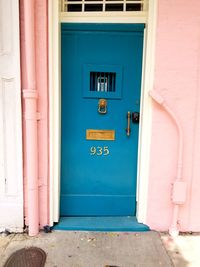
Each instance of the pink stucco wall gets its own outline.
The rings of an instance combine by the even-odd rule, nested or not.
[[[39,201],[39,223],[41,228],[49,223],[48,213],[49,209],[48,198],[48,157],[49,159],[48,150],[49,141],[48,138],[48,16],[47,12],[48,8],[47,0],[35,0],[34,5],[35,9],[33,10],[35,17],[35,23],[34,27],[35,37],[35,53],[36,79],[35,83],[38,94],[37,111],[39,112],[38,129],[38,169]],[[27,82],[26,61],[24,31],[24,4],[23,4],[25,0],[20,0],[20,12],[21,54],[21,71],[22,89],[27,89]],[[26,156],[25,121],[23,117],[23,137],[24,171],[24,202],[25,224],[28,225],[28,205],[27,196],[28,192],[27,187],[27,180],[26,167],[27,167]],[[24,111],[24,104],[23,106],[23,113]]]
[[[181,122],[184,133],[183,180],[187,182],[187,194],[186,203],[180,208],[179,221],[181,231],[200,231],[200,218],[199,207],[200,185],[200,94],[200,6],[200,2],[195,0],[175,0],[159,0],[158,11],[156,42],[155,81],[154,89],[158,91],[166,100],[169,106],[174,110]],[[176,173],[177,147],[178,135],[172,119],[168,115],[161,107],[154,103],[153,108],[152,136],[149,181],[147,223],[152,229],[161,230],[167,230],[171,224],[172,212],[171,196],[172,182],[174,181]]]
[[[200,191],[200,92],[200,2],[196,0],[159,0],[156,42],[155,83],[154,89],[158,91],[166,100],[180,119],[184,132],[183,178],[187,183],[187,196],[186,203],[181,207],[179,220],[182,231],[200,231],[199,195]],[[168,115],[161,107],[154,103],[153,108],[152,135],[150,165],[148,199],[147,223],[152,229],[161,230],[167,230],[171,224],[172,212],[171,194],[172,184],[175,178],[176,172],[177,148],[178,135],[172,119]],[[48,137],[48,62],[47,55],[48,51],[47,34],[47,0],[35,0],[35,16],[36,20],[35,27],[36,55],[36,88],[39,94],[38,107],[41,117],[38,124],[39,155],[39,203],[40,225],[41,227],[48,223],[48,214],[49,210],[48,201],[48,146],[49,142]],[[21,43],[22,87],[26,89],[26,68],[24,56],[24,46],[23,29],[24,25],[23,16],[23,0],[21,2]],[[26,162],[24,157],[25,209],[25,214],[26,224],[28,224],[27,204],[26,173]],[[26,153],[26,148],[24,139],[24,156]]]

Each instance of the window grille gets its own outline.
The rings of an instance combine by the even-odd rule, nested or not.
[[[147,1],[149,0],[62,0],[61,3],[61,12],[65,13],[68,12],[75,12],[73,13],[80,12],[140,12],[147,11]]]
[[[105,92],[115,92],[116,77],[116,73],[108,72],[91,72],[90,75],[90,91]]]

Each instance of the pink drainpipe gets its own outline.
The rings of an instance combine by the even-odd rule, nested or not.
[[[34,0],[23,1],[24,7],[24,27],[25,49],[24,53],[25,57],[27,88],[23,88],[23,94],[25,105],[25,129],[26,151],[27,173],[28,199],[28,210],[29,232],[29,236],[34,236],[38,234],[39,230],[39,221],[38,186],[38,151],[37,128],[37,122],[38,118],[37,107],[37,95],[36,84],[35,61],[35,41],[34,34],[35,36],[34,27],[35,22],[34,18],[35,2]]]
[[[153,90],[149,92],[149,94],[153,100],[163,107],[171,117],[175,123],[178,130],[179,139],[178,152],[177,169],[176,178],[173,184],[172,197],[173,208],[172,221],[171,225],[169,229],[169,232],[171,236],[178,236],[179,232],[179,220],[178,222],[179,214],[179,207],[185,203],[186,199],[186,182],[184,182],[182,178],[183,158],[183,130],[181,124],[179,120],[174,113],[169,107],[164,99],[157,91]]]

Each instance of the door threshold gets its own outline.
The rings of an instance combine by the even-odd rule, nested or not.
[[[148,231],[150,230],[148,226],[144,224],[140,223],[138,223],[136,217],[134,216],[122,216],[118,217],[60,217],[60,222],[55,225],[53,229],[56,230],[77,231],[97,231],[108,232],[139,232]]]

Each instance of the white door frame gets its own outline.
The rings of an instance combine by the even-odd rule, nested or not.
[[[141,119],[139,133],[138,163],[137,184],[137,211],[136,216],[138,221],[142,223],[146,223],[148,189],[149,167],[151,136],[152,108],[151,100],[148,94],[149,90],[153,90],[154,76],[155,44],[157,13],[157,6],[158,0],[149,0],[149,9],[147,17],[143,18],[139,17],[138,18],[127,17],[123,20],[122,18],[113,17],[112,20],[108,17],[107,21],[105,16],[102,19],[98,18],[98,22],[138,23],[145,23],[146,25],[144,43],[143,68],[142,75],[141,102],[141,111],[140,109]],[[50,209],[49,211],[50,225],[59,221],[60,193],[60,169],[61,125],[61,77],[60,64],[61,60],[60,33],[60,25],[59,0],[49,0],[49,115],[50,125],[49,129],[50,133],[50,171]],[[89,18],[85,17],[85,19],[76,20],[76,22],[96,22],[94,18]],[[70,22],[70,19],[64,18],[61,20]]]

